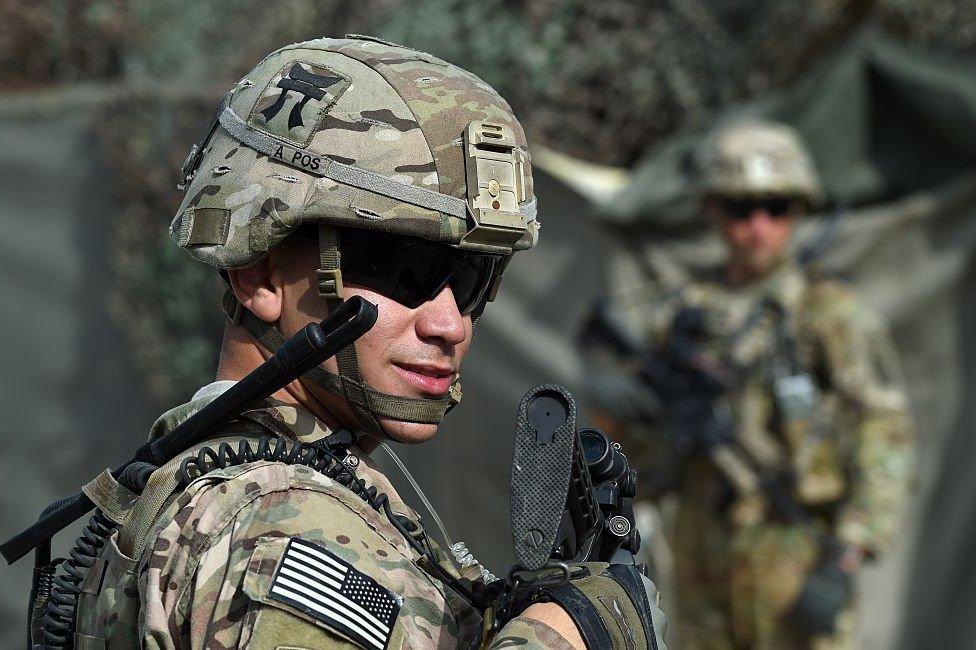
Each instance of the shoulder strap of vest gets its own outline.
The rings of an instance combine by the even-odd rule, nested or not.
[[[256,436],[255,432],[242,431],[232,435],[212,438],[189,448],[152,473],[139,499],[119,530],[118,545],[121,552],[137,561],[140,557],[153,526],[166,506],[181,487],[177,476],[177,472],[184,458],[196,454],[204,447],[216,447],[225,442],[233,444],[244,438]]]

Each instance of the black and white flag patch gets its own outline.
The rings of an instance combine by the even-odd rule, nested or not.
[[[367,648],[386,649],[400,610],[402,599],[322,546],[297,538],[291,538],[282,556],[269,590],[269,597],[301,611]]]

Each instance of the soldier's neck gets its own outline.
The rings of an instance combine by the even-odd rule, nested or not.
[[[254,342],[248,334],[240,327],[228,326],[225,330],[215,380],[239,381],[269,358],[270,354]],[[273,398],[283,403],[300,407],[308,411],[332,430],[347,428],[329,407],[310,393],[302,383],[296,380],[290,383],[272,395]]]
[[[761,277],[757,272],[743,265],[730,261],[725,265],[725,280],[728,285],[732,287],[738,287],[745,286],[754,282]]]
[[[735,287],[744,287],[764,280],[774,275],[777,271],[783,267],[785,261],[785,257],[763,269],[758,269],[738,261],[731,259],[725,264],[725,280],[728,286]]]

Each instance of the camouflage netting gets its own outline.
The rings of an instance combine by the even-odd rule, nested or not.
[[[233,81],[265,54],[285,43],[348,32],[371,33],[426,50],[479,74],[500,91],[521,115],[531,136],[563,152],[606,164],[629,164],[662,136],[703,121],[718,108],[794,81],[862,26],[877,23],[905,43],[969,51],[976,45],[976,6],[965,0],[836,0],[817,2],[798,0],[678,0],[653,6],[625,0],[599,2],[534,0],[516,5],[506,1],[424,0],[406,6],[394,0],[283,0],[272,3],[243,0],[201,3],[190,0],[44,0],[29,6],[9,0],[0,3],[0,66],[3,87],[35,86],[82,79],[145,78],[155,83],[169,81],[219,83]]]

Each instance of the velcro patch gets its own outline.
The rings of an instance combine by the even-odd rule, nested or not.
[[[308,146],[324,115],[348,88],[351,82],[347,77],[328,67],[304,62],[294,61],[289,63],[273,78],[252,109],[248,122],[249,126],[301,147]]]
[[[386,649],[399,613],[402,599],[322,546],[297,538],[291,538],[284,552],[269,590],[269,597],[301,611],[343,635],[367,648]]]

